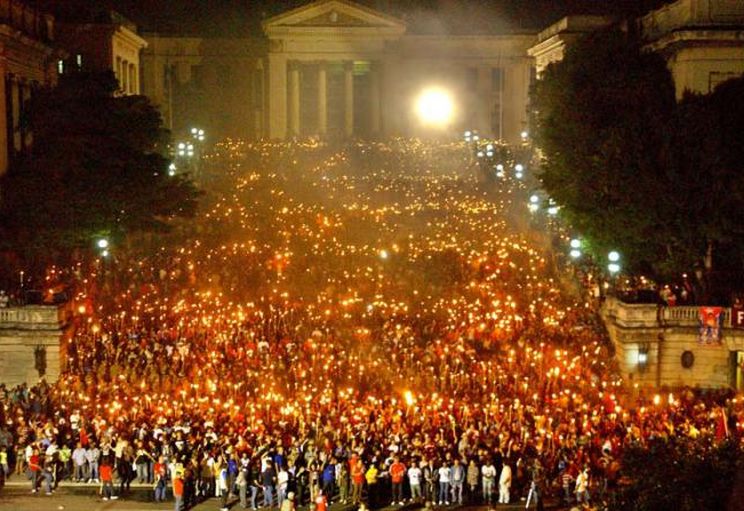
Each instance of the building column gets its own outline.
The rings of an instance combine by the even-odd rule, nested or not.
[[[325,137],[327,133],[328,123],[327,98],[327,75],[326,62],[321,60],[318,65],[318,136]]]
[[[20,123],[21,101],[21,93],[20,84],[17,76],[14,76],[11,82],[11,101],[12,109],[11,113],[12,125],[12,142],[10,147],[12,147],[14,152],[20,152],[22,148],[21,145],[21,136],[19,128]]]
[[[0,59],[0,177],[7,172],[9,161],[9,146],[11,141],[8,140],[8,126],[7,97],[6,80],[7,64],[4,57]]]
[[[300,72],[297,63],[290,64],[289,73],[289,128],[288,135],[291,137],[299,136],[300,132]]]
[[[406,132],[403,128],[405,121],[405,111],[400,103],[402,97],[406,97],[407,92],[405,82],[402,78],[400,58],[395,54],[387,54],[382,63],[382,91],[381,95],[382,105],[382,133],[386,136],[400,135]]]
[[[381,129],[381,94],[380,87],[381,85],[379,63],[373,61],[370,74],[370,131],[373,136],[379,136]]]
[[[344,69],[344,80],[345,120],[344,124],[345,130],[344,132],[346,137],[352,137],[354,130],[354,99],[353,76],[353,62],[345,62]]]
[[[268,125],[268,134],[271,139],[285,139],[287,132],[287,58],[283,55],[269,53],[268,59],[269,65],[269,74],[267,91],[268,97],[268,111],[267,115]]]
[[[477,100],[478,110],[476,114],[476,125],[480,133],[491,134],[491,137],[498,138],[500,133],[492,133],[492,128],[491,117],[493,108],[492,103],[492,70],[490,66],[479,66],[477,72],[477,92],[478,96]]]

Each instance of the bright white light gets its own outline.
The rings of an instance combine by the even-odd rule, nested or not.
[[[530,203],[528,206],[529,210],[534,213],[535,212],[539,210],[539,205],[534,203]]]
[[[487,151],[486,154],[486,156],[490,158],[491,156],[492,158],[494,154],[493,151]]]
[[[580,250],[576,249],[572,249],[569,253],[571,257],[575,259],[580,257],[581,255],[581,254]]]
[[[387,259],[389,256],[387,250],[382,249],[384,250],[380,250],[379,255],[381,259]]]
[[[571,240],[570,243],[571,248],[578,249],[581,247],[581,241],[578,239],[575,238]]]
[[[472,136],[472,132],[468,130],[469,131],[465,131],[464,134],[465,137],[468,138]]]
[[[528,138],[528,132],[526,131],[522,131],[520,135],[523,140]]]
[[[505,175],[503,171],[498,171],[496,174],[497,177],[501,178],[505,177]]]
[[[104,257],[108,257],[109,253],[109,251],[107,250],[103,250],[101,254]]]
[[[417,112],[421,120],[426,124],[444,126],[452,119],[454,107],[451,97],[446,91],[438,88],[431,88],[423,91],[417,100],[416,107]]]
[[[539,203],[539,197],[537,194],[533,194],[530,198],[530,203],[536,204]]]
[[[619,272],[620,270],[620,265],[616,263],[610,263],[609,265],[608,263],[608,268],[609,272],[613,274]]]
[[[558,206],[551,206],[547,209],[547,213],[550,215],[557,215],[559,208]]]
[[[523,172],[524,168],[525,167],[521,164],[516,164],[515,167],[514,167],[517,172]]]
[[[198,129],[196,128],[192,128],[191,131],[192,135],[193,133],[194,135],[198,133]]]
[[[496,167],[497,170],[500,171],[500,172],[504,170],[504,168],[503,164],[497,164]]]
[[[644,352],[639,352],[638,357],[638,363],[642,365],[647,363],[648,358],[648,354]]]
[[[478,151],[477,153],[477,157],[479,158],[483,158],[485,154],[483,151]]]
[[[99,239],[97,242],[97,246],[102,249],[106,249],[109,245],[109,243],[107,239]]]
[[[178,144],[178,149],[181,150],[185,149],[186,148],[186,144],[182,142]]]
[[[486,149],[488,151],[492,151],[494,148],[493,144],[489,144],[491,143],[487,144]]]
[[[480,140],[480,139],[479,135],[475,134],[474,136],[473,134],[473,141],[477,141],[476,142]]]
[[[520,179],[520,181],[523,177],[523,173],[521,172],[517,172],[515,175],[516,179]]]
[[[620,259],[620,254],[616,251],[610,251],[608,255],[608,260],[611,262],[618,262]]]

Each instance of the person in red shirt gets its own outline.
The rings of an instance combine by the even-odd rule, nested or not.
[[[361,503],[362,489],[364,482],[365,468],[361,459],[356,459],[351,468],[352,496],[352,503],[357,504]]]
[[[116,500],[118,497],[114,495],[113,484],[113,468],[110,462],[107,458],[104,459],[100,468],[101,485],[102,483],[101,492],[102,492],[104,501],[112,500]]]
[[[405,465],[398,459],[400,458],[396,456],[393,463],[390,467],[389,472],[391,477],[392,487],[392,505],[403,505],[404,501],[403,496],[403,480],[407,470]]]
[[[41,470],[40,459],[39,454],[39,450],[35,448],[32,454],[29,459],[29,469],[31,472],[32,489],[32,493],[36,493],[38,486],[38,477]]]
[[[167,483],[166,476],[166,467],[163,456],[159,456],[158,460],[155,464],[153,470],[155,482],[155,502],[164,502],[166,498]]]
[[[183,504],[184,488],[183,469],[176,469],[174,480],[173,478],[173,490],[175,501],[175,511],[181,511]]]
[[[315,500],[316,511],[327,511],[327,500],[324,494],[322,489],[319,489],[316,497]]]

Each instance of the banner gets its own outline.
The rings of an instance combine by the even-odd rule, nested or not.
[[[732,315],[731,320],[733,328],[744,328],[744,306],[737,306],[735,305],[732,309]]]
[[[721,343],[723,311],[722,307],[701,307],[699,311],[699,320],[700,324],[699,331],[699,343],[703,345],[712,345]]]

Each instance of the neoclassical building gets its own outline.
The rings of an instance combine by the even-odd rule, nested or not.
[[[433,35],[411,32],[404,21],[347,0],[319,0],[264,21],[261,37],[228,40],[144,34],[150,45],[143,53],[144,89],[160,108],[175,133],[195,123],[228,135],[275,138],[315,136],[333,138],[426,134],[427,129],[419,124],[414,112],[415,98],[426,88],[436,86],[449,92],[454,100],[454,116],[449,127],[479,129],[483,134],[515,141],[526,126],[528,93],[533,66],[527,50],[534,42],[535,34],[513,32],[500,35]],[[219,120],[223,114],[231,119],[229,126]]]
[[[213,139],[225,136],[280,138],[316,136],[331,139],[354,137],[412,136],[433,134],[413,113],[417,96],[428,87],[436,87],[449,92],[454,101],[454,116],[447,127],[451,130],[476,129],[486,136],[515,142],[526,127],[530,84],[549,63],[561,59],[566,46],[583,34],[618,21],[603,16],[569,16],[540,31],[462,34],[424,31],[390,15],[347,0],[318,0],[263,21],[261,33],[241,38],[213,38],[160,34],[142,34],[149,43],[142,56],[143,91],[160,107],[166,123],[177,136],[194,124],[206,129]],[[719,82],[744,73],[744,3],[740,0],[677,0],[636,20],[624,20],[645,39],[648,51],[658,51],[667,58],[680,96],[686,89],[707,94]]]
[[[62,54],[55,49],[55,27],[53,17],[18,1],[0,0],[0,175],[5,173],[14,156],[26,150],[30,145],[32,137],[21,121],[29,101],[37,88],[56,83],[56,74],[55,65]]]

